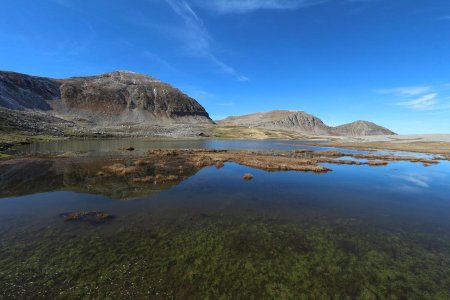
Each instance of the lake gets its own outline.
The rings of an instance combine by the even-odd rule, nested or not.
[[[234,299],[386,299],[450,299],[450,162],[444,161],[428,167],[412,162],[395,162],[379,167],[343,165],[327,165],[334,171],[323,174],[300,172],[270,172],[226,162],[222,168],[208,167],[187,173],[182,181],[165,184],[130,185],[120,181],[103,181],[94,185],[86,179],[89,166],[94,166],[100,158],[119,155],[138,155],[155,148],[253,149],[258,150],[329,149],[322,147],[308,147],[304,142],[286,141],[230,141],[206,140],[172,141],[130,140],[98,140],[51,142],[20,146],[20,150],[33,153],[87,153],[82,163],[75,160],[67,164],[40,160],[0,166],[0,298],[69,298]],[[66,221],[67,215],[77,211],[106,213],[112,217],[101,221],[94,218],[72,222]],[[244,173],[251,173],[254,178],[250,182],[242,179]],[[133,154],[120,150],[128,147],[137,148]]]

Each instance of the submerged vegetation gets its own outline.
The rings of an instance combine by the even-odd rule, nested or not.
[[[3,158],[9,158],[13,156],[11,154],[1,153],[0,154],[0,159]]]
[[[449,299],[450,237],[447,224],[443,221],[427,224],[401,219],[404,207],[396,197],[395,204],[378,211],[366,195],[364,185],[356,195],[350,190],[348,197],[362,198],[338,209],[338,205],[348,200],[339,197],[333,188],[346,189],[340,181],[330,184],[343,168],[324,176],[317,186],[308,181],[316,175],[263,172],[254,169],[274,171],[294,170],[314,172],[315,168],[330,168],[337,164],[351,165],[356,174],[359,167],[380,166],[403,160],[432,165],[439,161],[417,157],[313,151],[300,149],[293,151],[153,150],[144,155],[98,158],[28,158],[3,160],[0,165],[2,176],[2,197],[60,190],[103,195],[118,199],[147,198],[140,201],[110,201],[101,197],[84,201],[85,195],[78,195],[77,208],[58,208],[73,205],[75,201],[55,201],[58,211],[54,215],[34,213],[0,218],[0,298],[28,298],[51,299],[79,298],[120,299],[124,298],[189,299],[207,298],[216,299]],[[171,190],[151,199],[147,196],[170,188],[208,166],[200,180],[187,182],[196,193],[187,188]],[[284,185],[276,177],[290,175],[296,179]],[[245,184],[241,176],[251,179],[253,175],[245,172],[252,172],[258,180]],[[222,195],[231,188],[236,188],[235,196]],[[210,171],[218,174],[210,183]],[[365,214],[355,213],[360,205]],[[377,203],[387,203],[381,197]],[[60,211],[75,211],[61,215]],[[344,177],[351,182],[354,177]],[[416,203],[413,198],[407,203]]]
[[[64,219],[64,221],[68,222],[79,221],[86,222],[92,224],[98,224],[106,221],[112,218],[113,217],[108,214],[103,212],[97,211],[77,211],[79,212],[75,212],[64,214],[63,213]]]
[[[93,228],[81,227],[61,228],[49,227],[45,229],[25,231],[16,236],[2,231],[2,243],[0,247],[0,298],[158,298],[179,299],[196,298],[257,299],[342,298],[365,299],[406,298],[413,299],[448,299],[450,295],[448,284],[450,280],[449,265],[450,239],[448,235],[437,236],[416,232],[407,233],[370,226],[360,221],[341,219],[331,222],[301,218],[296,222],[253,216],[238,218],[223,218],[218,215],[202,215],[198,217],[166,221],[159,219],[134,229],[128,225],[113,227],[115,223]]]

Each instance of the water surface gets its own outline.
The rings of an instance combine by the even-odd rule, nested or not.
[[[310,146],[311,141],[279,140],[219,140],[199,139],[183,140],[167,139],[159,140],[140,138],[125,138],[123,139],[98,139],[39,141],[31,144],[17,146],[16,149],[23,152],[30,153],[88,153],[100,155],[111,154],[131,154],[124,149],[130,148],[134,148],[133,154],[142,154],[146,152],[150,149],[226,149],[230,150],[234,149],[251,150],[282,150],[309,149],[317,151],[324,150],[339,150],[348,153],[363,153],[368,151],[362,151],[331,147],[326,147],[327,141],[314,141],[325,146]],[[384,153],[408,154],[407,152],[381,151],[377,152]]]
[[[431,167],[405,162],[394,162],[385,167],[330,165],[333,171],[325,174],[294,172],[266,172],[227,162],[223,168],[210,167],[191,173],[181,182],[166,185],[128,186],[118,181],[104,182],[102,186],[90,187],[86,177],[85,165],[46,164],[33,161],[34,166],[0,167],[0,182],[2,187],[0,205],[0,298],[166,298],[287,299],[312,298],[370,298],[448,299],[450,295],[450,162],[443,162]],[[111,214],[114,218],[98,225],[82,222],[65,222],[62,213],[99,210]],[[190,141],[153,144],[153,148],[172,148],[231,147],[229,141]],[[249,142],[232,142],[245,149],[293,149],[292,141]],[[253,173],[253,181],[242,180],[243,173]],[[124,148],[123,144],[117,144],[112,149]]]

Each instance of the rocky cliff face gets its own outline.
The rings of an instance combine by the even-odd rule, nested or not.
[[[170,118],[191,117],[200,121],[209,119],[209,116],[205,109],[195,100],[187,96],[177,89],[152,77],[125,71],[118,71],[97,76],[87,77],[77,77],[64,80],[61,86],[61,97],[63,105],[70,109],[79,109],[94,112],[108,113],[112,114],[139,115],[139,113],[148,113],[148,117],[160,118],[158,117]]]
[[[294,131],[303,133],[320,135],[331,134],[331,129],[318,118],[304,112],[298,111],[277,110],[275,111],[252,114],[234,117],[230,117],[218,122],[219,125],[230,126],[238,126],[255,127],[279,130],[283,130]]]
[[[47,101],[60,99],[60,83],[56,80],[47,78],[31,76],[12,72],[6,72],[0,71],[0,107],[17,110],[31,109],[44,110],[51,110],[51,106]]]
[[[312,115],[299,111],[276,110],[274,111],[233,117],[229,117],[218,122],[219,125],[228,126],[240,126],[292,131],[314,135],[332,135],[353,136],[376,135],[391,135],[395,133],[385,128],[370,122],[364,121],[360,121],[335,127],[328,126],[320,119]]]
[[[211,122],[208,114],[204,108],[196,101],[175,88],[152,77],[127,71],[117,71],[96,76],[84,77],[76,77],[60,80],[30,76],[22,74],[7,72],[0,72],[0,106],[12,109],[29,109],[50,111],[56,115],[87,119],[99,123],[155,123],[163,121],[172,122]]]

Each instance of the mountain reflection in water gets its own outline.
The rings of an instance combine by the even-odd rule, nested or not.
[[[189,167],[179,168],[179,166],[169,165],[160,166],[156,165],[134,166],[134,161],[130,159],[120,159],[121,163],[116,163],[115,167],[121,172],[121,166],[131,165],[132,173],[128,174],[100,172],[100,170],[113,166],[109,160],[101,159],[35,159],[22,161],[12,164],[0,165],[0,197],[8,197],[55,191],[69,191],[81,193],[98,194],[118,199],[130,199],[148,196],[169,188],[177,184],[186,178],[195,174],[199,168]],[[143,178],[141,182],[136,178]]]
[[[325,173],[286,171],[269,171],[227,161],[216,166],[211,157],[225,157],[223,153],[197,153],[193,158],[163,151],[154,158],[150,156],[60,158],[10,160],[0,165],[0,264],[0,298],[74,298],[195,299],[199,298],[254,299],[347,299],[384,299],[388,298],[449,299],[450,265],[450,164],[447,160],[425,167],[422,162],[390,161],[387,166],[351,165],[320,163],[333,171]],[[257,158],[248,163],[274,168],[271,161]],[[85,220],[67,221],[69,213],[90,217]],[[286,156],[275,156],[275,162],[285,164]],[[250,172],[254,179],[246,182],[241,176]],[[99,222],[97,217],[112,216],[106,221]],[[116,201],[116,199],[134,199],[134,201]]]

